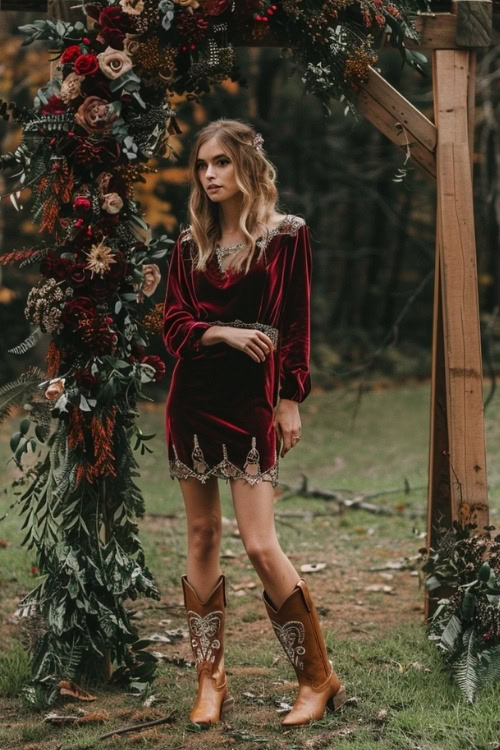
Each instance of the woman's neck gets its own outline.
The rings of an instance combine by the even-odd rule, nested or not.
[[[234,197],[227,200],[219,205],[219,221],[221,237],[237,235],[241,235],[240,225],[241,207],[241,196],[235,195]]]

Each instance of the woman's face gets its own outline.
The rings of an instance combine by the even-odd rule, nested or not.
[[[234,165],[230,157],[224,149],[215,138],[211,138],[199,148],[196,164],[196,171],[202,187],[213,202],[220,203],[229,199],[241,191],[236,182]]]

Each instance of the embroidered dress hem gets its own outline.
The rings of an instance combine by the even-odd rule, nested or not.
[[[226,444],[222,445],[223,459],[218,463],[210,468],[207,463],[200,448],[197,435],[194,435],[194,447],[192,455],[192,466],[187,465],[179,459],[175,445],[172,445],[175,458],[169,461],[170,478],[187,479],[192,478],[197,479],[204,484],[210,477],[214,477],[226,480],[233,479],[243,479],[252,485],[265,481],[271,482],[273,487],[277,487],[279,470],[279,459],[276,451],[273,465],[265,471],[261,471],[259,462],[260,458],[256,446],[256,439],[252,437],[252,446],[247,456],[243,469],[229,461]]]

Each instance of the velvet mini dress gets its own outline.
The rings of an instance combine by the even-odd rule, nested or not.
[[[262,481],[278,482],[279,448],[274,422],[274,409],[281,398],[302,402],[310,392],[310,300],[312,257],[309,230],[302,218],[288,215],[266,237],[259,239],[249,272],[220,271],[215,255],[210,258],[205,272],[195,270],[196,247],[189,228],[181,232],[174,248],[169,266],[164,311],[163,339],[167,351],[177,359],[172,376],[167,400],[165,424],[170,476],[181,479],[194,478],[204,483],[211,476],[226,479],[242,479],[253,485]],[[206,346],[199,342],[205,330],[213,325],[258,329],[270,337],[276,348],[263,362],[256,362],[249,355],[222,342]],[[261,259],[256,256],[264,248]]]

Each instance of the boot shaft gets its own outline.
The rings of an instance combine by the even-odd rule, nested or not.
[[[194,589],[188,581],[184,574],[181,578],[188,625],[192,649],[198,672],[205,668],[212,675],[216,672],[223,657],[225,608],[226,604],[225,587],[225,578],[222,574],[206,601],[202,602]]]
[[[263,600],[270,620],[276,635],[296,672],[299,683],[306,681],[314,687],[322,685],[332,673],[332,667],[329,661],[316,610],[305,581],[300,578],[294,590],[278,609],[274,607],[264,590],[263,595]]]

